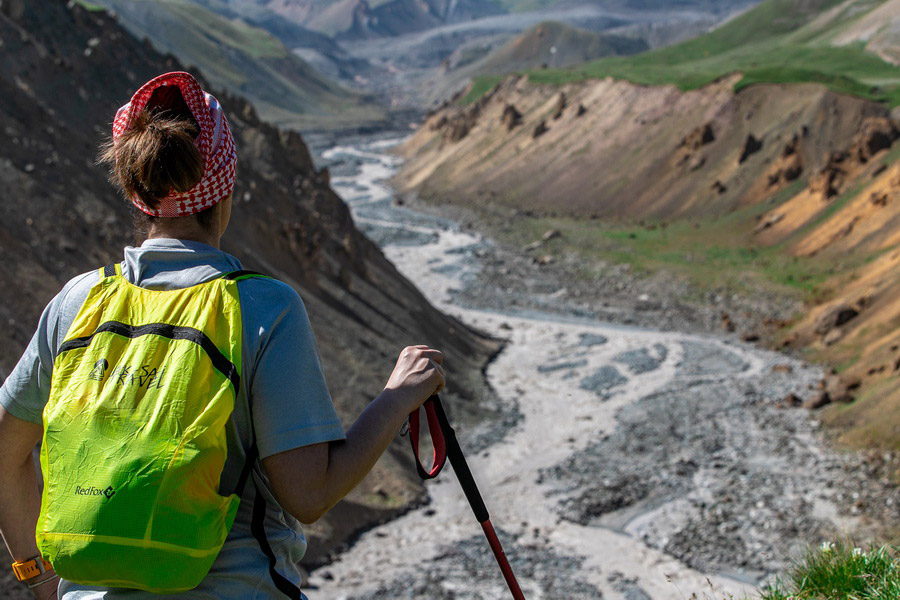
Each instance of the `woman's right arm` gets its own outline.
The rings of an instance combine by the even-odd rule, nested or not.
[[[444,387],[443,354],[426,346],[413,346],[403,349],[384,391],[368,405],[347,432],[345,440],[310,445],[269,456],[262,461],[275,496],[282,507],[303,523],[312,523],[320,518],[348,493],[365,477],[394,438],[407,416]]]

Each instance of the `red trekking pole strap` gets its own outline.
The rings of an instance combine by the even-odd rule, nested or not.
[[[419,461],[418,442],[419,426],[417,410],[409,415],[409,430],[418,472],[422,479],[432,479],[440,473],[448,457],[451,463],[467,499],[485,534],[514,600],[525,600],[511,567],[490,521],[489,514],[457,440],[454,430],[450,425],[438,396],[436,395],[428,399],[424,404],[434,448],[433,464],[430,471],[426,471]]]
[[[427,472],[422,465],[419,455],[419,410],[414,410],[409,416],[409,431],[411,444],[416,460],[416,465],[419,476],[424,480],[435,478],[441,471],[447,459],[446,444],[442,429],[439,422],[434,401],[436,395],[425,402],[424,406],[433,446],[433,457],[431,470]]]

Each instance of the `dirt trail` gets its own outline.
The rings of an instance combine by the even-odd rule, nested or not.
[[[487,372],[488,379],[516,419],[468,430],[457,427],[463,447],[527,598],[623,598],[627,600],[679,599],[714,587],[739,596],[779,568],[804,544],[860,528],[862,514],[877,504],[884,518],[896,518],[896,493],[866,479],[855,458],[829,452],[807,412],[775,408],[788,392],[799,395],[822,376],[818,369],[754,347],[714,337],[624,327],[557,315],[530,313],[509,314],[455,306],[453,290],[473,281],[489,243],[446,222],[392,206],[390,192],[376,181],[360,176],[361,164],[377,162],[379,178],[397,165],[394,158],[343,147],[331,153],[334,188],[354,207],[356,221],[381,243],[388,257],[441,308],[509,343]],[[334,563],[312,574],[312,600],[363,598],[507,598],[508,593],[449,465],[437,481],[429,485],[431,504],[367,533]],[[481,450],[476,438],[498,440]]]

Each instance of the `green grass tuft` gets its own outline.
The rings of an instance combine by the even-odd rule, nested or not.
[[[503,76],[491,75],[486,76],[481,76],[476,78],[468,94],[459,100],[459,104],[468,105],[478,100],[495,87],[505,78]]]
[[[106,7],[95,3],[90,2],[87,0],[75,0],[75,4],[79,5],[86,10],[90,12],[99,12],[106,11]]]
[[[865,550],[844,542],[824,544],[807,552],[803,559],[788,571],[785,581],[777,582],[762,592],[761,600],[896,600],[900,597],[900,562],[896,548],[884,547]]]

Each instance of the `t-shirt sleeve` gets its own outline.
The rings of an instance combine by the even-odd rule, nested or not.
[[[42,421],[42,412],[49,398],[53,363],[57,348],[62,341],[92,285],[91,278],[92,273],[85,273],[69,281],[45,308],[40,318],[37,329],[21,358],[0,389],[0,405],[15,417],[40,425]]]
[[[244,361],[245,365],[253,364],[249,389],[253,421],[260,458],[308,445],[345,439],[345,433],[327,388],[314,336],[304,304],[297,293],[286,284],[268,279],[248,279],[242,283],[241,295],[245,334],[250,338],[245,346],[252,352],[253,361]]]

